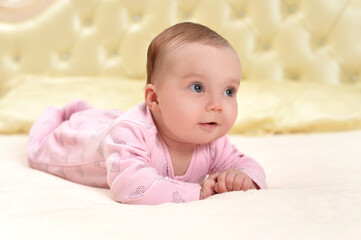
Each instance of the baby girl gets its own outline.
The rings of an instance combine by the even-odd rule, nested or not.
[[[226,40],[211,29],[195,23],[180,23],[165,30],[152,41],[148,49],[147,66],[147,84],[145,88],[145,101],[126,112],[118,110],[96,110],[83,101],[74,101],[69,103],[62,109],[50,108],[46,109],[32,127],[29,138],[28,151],[29,166],[72,181],[90,186],[110,188],[116,201],[129,204],[158,204],[168,202],[178,203],[204,199],[216,193],[266,188],[265,174],[261,166],[253,159],[243,154],[231,143],[226,135],[236,120],[237,114],[237,100],[236,96],[241,77],[241,66],[236,52]]]

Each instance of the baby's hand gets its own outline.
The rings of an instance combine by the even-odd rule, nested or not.
[[[200,199],[202,200],[206,198],[215,194],[215,189],[216,179],[218,175],[218,173],[213,173],[215,174],[211,174],[207,179],[205,179],[201,185],[200,195]]]
[[[218,193],[222,193],[230,191],[246,191],[250,189],[255,189],[257,188],[250,177],[241,171],[240,171],[236,169],[227,169],[218,175],[217,180],[215,184],[215,191]]]

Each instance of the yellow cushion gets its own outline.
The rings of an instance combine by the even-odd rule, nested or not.
[[[87,101],[93,106],[97,108],[117,108],[127,110],[131,107],[141,102],[144,98],[143,96],[144,82],[138,81],[133,81],[111,77],[58,77],[36,76],[18,76],[12,80],[12,87],[8,86],[7,92],[0,100],[0,133],[9,133],[28,132],[33,122],[44,109],[49,106],[61,107],[66,103],[73,99],[82,99]]]
[[[231,132],[251,135],[281,133],[345,130],[361,128],[361,88],[346,86],[337,86],[321,83],[300,83],[264,81],[242,81],[238,95],[239,109],[238,119]],[[28,132],[33,122],[44,109],[49,106],[61,107],[71,99],[84,99],[97,108],[115,108],[127,110],[144,100],[144,81],[134,81],[112,77],[63,77],[29,76],[19,76],[12,79],[7,87],[6,93],[0,101],[0,133],[24,133]]]
[[[239,133],[251,135],[267,134],[313,132],[319,132],[357,129],[361,129],[361,86],[333,85],[324,83],[310,82],[298,82],[251,81],[241,82],[238,98],[239,108],[239,113],[237,121],[232,131],[234,133]]]

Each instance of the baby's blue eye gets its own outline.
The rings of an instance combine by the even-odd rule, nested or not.
[[[228,88],[230,89],[225,90],[224,95],[227,96],[232,97],[234,94],[234,89],[232,88]]]
[[[189,88],[193,91],[198,93],[203,92],[203,86],[201,84],[197,83],[192,85],[189,87]]]

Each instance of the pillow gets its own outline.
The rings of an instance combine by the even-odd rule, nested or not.
[[[239,111],[238,118],[231,132],[249,135],[255,135],[289,133],[304,133],[334,131],[361,129],[361,87],[354,85],[334,85],[317,82],[310,82],[272,81],[253,81],[241,82],[240,90],[238,96],[238,106]]]
[[[337,85],[331,85],[319,83],[262,81],[248,81],[241,81],[238,96],[238,118],[230,133],[253,135],[327,131],[361,129],[361,89],[355,86]],[[144,82],[113,77],[68,77],[28,76],[18,76],[11,80],[5,88],[5,93],[0,100],[0,133],[27,133],[33,123],[44,109],[49,106],[61,107],[71,100],[76,99],[82,99],[87,101],[96,108],[113,108],[128,110],[144,100]]]
[[[128,110],[133,106],[143,101],[144,97],[143,95],[145,84],[143,81],[133,81],[111,77],[60,77],[38,76],[18,76],[11,81],[11,86],[6,86],[4,95],[0,100],[0,133],[27,133],[30,129],[32,124],[46,107],[52,106],[60,108],[68,102],[75,99],[80,99],[85,100],[91,105],[96,108],[116,108],[124,110]]]

